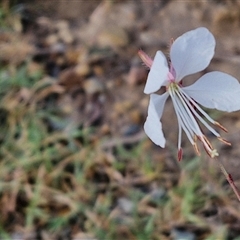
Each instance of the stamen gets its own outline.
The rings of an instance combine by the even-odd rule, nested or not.
[[[195,133],[197,135],[202,135],[202,132],[199,126],[199,125],[194,117],[192,113],[189,109],[184,100],[182,97],[182,96],[177,90],[176,93],[181,101],[181,104],[179,104],[179,108],[183,110],[186,114],[184,115],[188,116],[189,119],[188,123],[189,125]],[[190,124],[189,122],[190,120],[191,122]]]
[[[205,150],[209,156],[209,157],[213,158],[217,156],[219,156],[219,155],[216,149],[214,149],[209,141],[205,135],[204,134],[200,140],[202,141],[203,145],[203,146]]]
[[[206,152],[210,158],[215,158],[213,157],[218,156],[217,150],[216,149],[210,150],[208,150],[210,149],[205,146],[207,145],[203,145],[204,148]]]
[[[205,116],[207,120],[213,124],[214,124],[217,122],[214,120],[204,111],[202,109],[196,102],[183,91],[183,89],[179,88],[179,91],[183,94],[184,94],[185,97],[189,99],[188,100],[194,105],[194,107],[198,108],[196,109],[200,111],[198,112],[202,112],[200,113],[203,114],[204,118]]]
[[[181,149],[181,145],[182,133],[182,128],[179,121],[178,122],[178,127],[179,131],[178,136],[178,149]]]
[[[197,129],[194,128],[194,123],[193,121],[186,111],[186,110],[181,103],[178,98],[175,98],[178,109],[180,115],[184,123],[186,123],[186,127],[188,128],[191,133],[192,131],[192,135],[194,135],[194,133],[198,132]]]
[[[223,139],[217,131],[207,123],[205,119],[198,113],[198,111],[208,120],[212,123],[224,130],[227,130],[221,125],[212,119],[206,112],[202,110],[200,106],[187,95],[179,86],[179,85],[174,82],[169,84],[167,89],[172,99],[173,104],[177,117],[179,126],[178,145],[178,156],[179,162],[182,157],[181,142],[181,132],[183,128],[189,140],[192,144],[195,151],[197,155],[201,155],[197,145],[197,138],[201,141],[205,150],[210,157],[213,158],[219,155],[216,149],[214,149],[208,139],[203,133],[197,120],[198,120],[207,128],[221,141],[228,145],[231,145],[227,140]]]
[[[201,136],[203,137],[204,141],[201,142],[206,142],[207,146],[212,150],[213,150],[213,148],[210,142],[206,136],[205,135]]]
[[[193,136],[192,138],[193,132],[190,130],[192,129],[189,129],[183,121],[180,115],[179,116],[179,112],[176,110],[176,106],[174,106],[178,121],[179,121],[181,126],[186,134],[188,138],[192,145],[193,143],[194,145]]]
[[[214,124],[215,125],[222,129],[223,131],[228,132],[228,130],[219,123],[215,121]]]
[[[183,94],[178,94],[181,95],[183,97],[186,102],[188,106],[194,114],[202,123],[202,124],[206,125],[204,126],[210,130],[208,131],[211,131],[216,137],[220,137],[220,134],[216,132],[216,130],[211,127],[196,111],[192,106],[188,100],[186,98],[186,94],[184,94],[184,92],[180,92]],[[200,108],[199,105],[198,107]],[[204,112],[203,109],[202,111]]]
[[[181,161],[182,160],[183,152],[181,147],[178,151],[178,161]]]
[[[183,120],[179,111],[178,105],[177,105],[174,93],[172,90],[171,86],[169,89],[169,93],[172,99],[173,104],[175,111],[178,121],[185,132],[188,138],[192,145],[194,144],[193,137],[193,133],[191,129],[190,130],[188,126],[187,126]]]
[[[229,146],[231,146],[231,143],[225,139],[221,138],[223,137],[218,137],[219,140]]]
[[[203,146],[204,148],[209,157],[212,158],[211,151],[208,150],[204,144]]]
[[[197,155],[200,156],[201,155],[196,142],[193,144],[193,147]]]

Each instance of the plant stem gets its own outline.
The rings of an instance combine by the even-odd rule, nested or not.
[[[218,163],[220,167],[221,170],[225,176],[226,179],[230,185],[238,199],[240,202],[240,193],[236,186],[232,177],[231,174],[228,173],[223,165],[219,159],[217,160],[219,160]]]

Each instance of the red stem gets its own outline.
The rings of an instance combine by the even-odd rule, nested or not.
[[[231,174],[228,173],[225,168],[221,162],[218,162],[221,169],[221,170],[225,176],[226,179],[230,185],[238,199],[240,202],[240,193],[236,186],[232,177]]]

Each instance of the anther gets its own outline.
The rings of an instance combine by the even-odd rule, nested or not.
[[[201,155],[197,145],[195,142],[193,145],[193,147],[197,155],[200,156]]]
[[[219,140],[229,146],[231,146],[231,143],[230,142],[226,140],[221,137],[218,137]]]
[[[228,132],[228,130],[219,123],[215,121],[214,124],[215,125],[222,129],[223,131]]]
[[[178,161],[181,161],[182,160],[183,152],[182,148],[181,147],[178,151]]]

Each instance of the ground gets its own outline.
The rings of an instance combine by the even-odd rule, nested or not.
[[[216,50],[213,60],[207,69],[200,73],[186,78],[183,83],[188,85],[204,73],[216,70],[228,73],[240,80],[240,43],[240,1],[184,1],[179,0],[159,1],[155,0],[123,1],[80,1],[16,1],[12,3],[6,0],[1,4],[0,21],[1,26],[0,37],[0,95],[1,99],[0,116],[2,123],[0,137],[1,148],[0,192],[0,239],[143,239],[240,239],[240,205],[218,166],[217,159],[209,159],[206,153],[201,149],[201,157],[196,155],[185,135],[183,141],[183,161],[177,162],[177,138],[178,128],[171,101],[167,102],[162,121],[167,141],[166,148],[162,149],[151,142],[144,133],[143,126],[146,117],[149,98],[143,91],[149,69],[142,64],[137,52],[141,48],[152,57],[158,49],[168,55],[170,42],[185,32],[201,26],[206,27],[212,32],[216,40]],[[228,129],[228,133],[220,132],[233,145],[227,146],[206,132],[209,138],[220,154],[219,158],[233,178],[238,188],[240,188],[239,160],[240,124],[240,112],[228,113],[211,110],[209,114]]]

